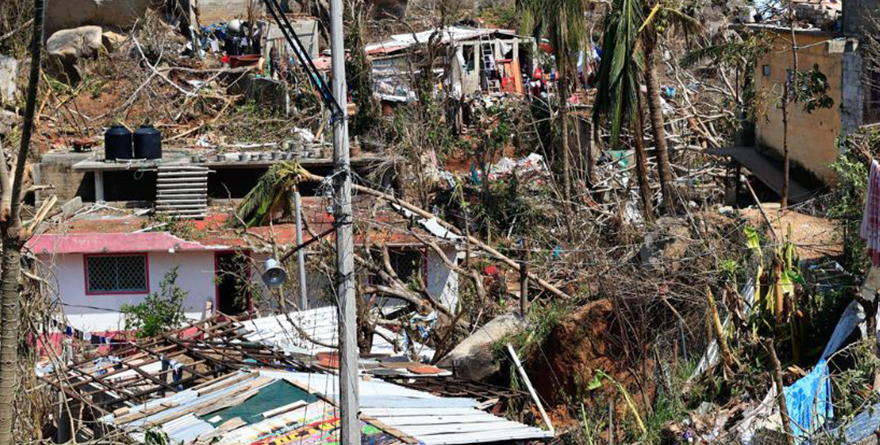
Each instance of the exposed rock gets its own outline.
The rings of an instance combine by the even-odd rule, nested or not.
[[[79,59],[83,58],[96,57],[102,46],[103,35],[102,30],[99,26],[84,26],[76,28],[63,30],[56,32],[48,39],[46,47],[49,56],[62,59],[66,62],[74,62]]]
[[[95,25],[128,27],[134,25],[137,20],[143,17],[151,0],[48,0],[46,7],[46,15],[45,19],[46,35],[50,35],[58,30],[79,27],[85,25]]]
[[[465,379],[477,381],[483,380],[497,373],[500,369],[500,365],[493,355],[493,344],[511,334],[515,333],[524,328],[525,324],[523,320],[514,314],[506,314],[498,317],[489,322],[463,341],[438,363],[439,367],[453,369],[457,376]]]
[[[0,55],[0,105],[12,103],[15,101],[16,88],[16,81],[18,74],[18,63],[16,59],[12,57]]]
[[[19,116],[12,112],[6,110],[0,109],[0,137],[4,137],[11,132],[19,120]]]
[[[653,229],[647,233],[639,254],[643,266],[656,270],[677,271],[681,266],[680,261],[685,255],[690,239],[690,230],[685,219],[664,217],[657,220]]]
[[[127,36],[116,32],[111,30],[105,30],[102,35],[102,41],[103,45],[107,50],[111,52],[116,50],[127,40]]]
[[[51,35],[47,42],[46,47],[51,69],[57,75],[63,74],[67,76],[69,83],[79,82],[80,76],[75,67],[76,62],[81,59],[97,57],[103,45],[103,34],[100,26],[83,26],[78,28],[61,30]]]

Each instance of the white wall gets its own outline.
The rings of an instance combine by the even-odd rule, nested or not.
[[[41,255],[40,259],[44,262],[45,275],[47,279],[58,292],[70,325],[77,329],[90,332],[124,330],[124,322],[119,312],[123,304],[140,304],[148,294],[87,295],[85,288],[84,259],[82,254],[52,256]],[[149,292],[157,292],[164,277],[174,266],[178,265],[178,278],[176,284],[189,294],[185,304],[185,312],[189,319],[200,319],[207,301],[215,302],[216,292],[214,279],[215,253],[211,251],[199,252],[179,252],[175,254],[156,252],[148,254],[149,277]],[[430,295],[454,311],[458,302],[458,274],[447,268],[442,259],[433,251],[429,251],[427,257],[426,285]],[[307,270],[307,282],[310,308],[330,306],[332,299],[328,297],[328,282],[326,277],[314,271]],[[267,254],[252,254],[254,283],[262,287],[260,276]],[[275,306],[273,299],[265,295],[254,302],[265,311]],[[296,280],[295,258],[290,260],[288,279],[294,284]],[[457,262],[456,248],[446,248],[445,252],[450,261]],[[298,293],[287,298],[297,301]]]
[[[148,294],[116,294],[86,295],[84,265],[83,255],[79,254],[53,256],[40,256],[46,269],[49,282],[57,289],[66,314],[72,327],[89,332],[111,330],[120,330],[125,327],[118,310],[125,304],[140,304]],[[206,302],[215,300],[214,269],[214,252],[181,252],[174,254],[163,252],[148,253],[149,292],[157,292],[166,273],[170,271],[175,265],[179,266],[176,285],[189,293],[185,305],[185,311],[189,318],[200,318]]]

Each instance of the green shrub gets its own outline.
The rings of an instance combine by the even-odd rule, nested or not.
[[[135,305],[124,304],[120,310],[125,316],[125,322],[126,330],[134,330],[138,338],[154,337],[164,331],[178,327],[184,322],[183,304],[189,294],[175,284],[178,277],[177,266],[166,273],[160,285],[160,291],[152,293],[142,303]]]

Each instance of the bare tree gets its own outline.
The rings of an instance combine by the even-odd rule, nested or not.
[[[30,48],[31,52],[31,61],[25,111],[19,149],[13,174],[10,176],[4,153],[0,149],[0,233],[2,244],[2,271],[0,271],[0,305],[2,309],[0,332],[0,445],[10,445],[14,443],[13,435],[15,390],[17,381],[17,354],[19,327],[19,311],[21,262],[21,250],[26,240],[26,236],[21,222],[22,192],[22,181],[30,148],[30,142],[33,129],[37,93],[40,76],[43,22],[43,0],[34,0],[34,9],[33,32]]]

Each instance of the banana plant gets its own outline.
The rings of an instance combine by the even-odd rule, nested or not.
[[[593,378],[586,388],[591,391],[601,388],[604,380],[608,380],[624,397],[628,407],[632,413],[640,430],[643,434],[647,434],[647,430],[645,425],[631,396],[624,386],[611,376],[601,370],[596,369]]]

